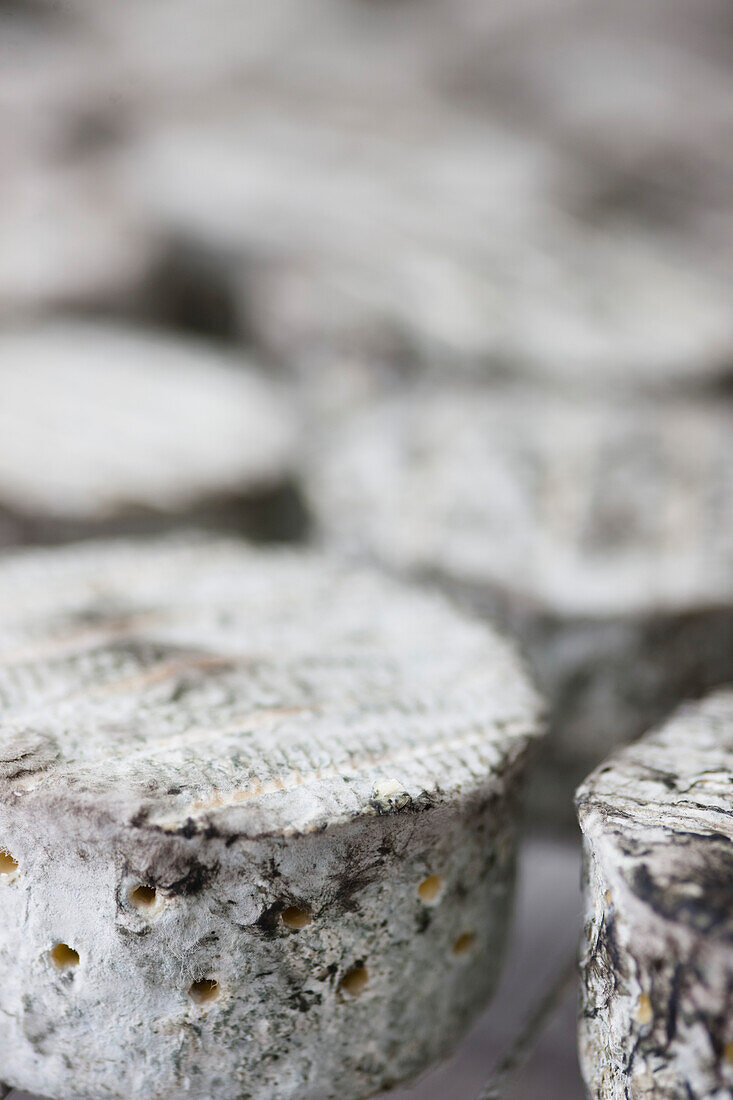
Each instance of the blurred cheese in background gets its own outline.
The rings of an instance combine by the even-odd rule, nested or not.
[[[5,5],[0,15],[0,146],[3,152],[0,179],[0,324],[64,307],[118,308],[147,277],[156,255],[149,228],[125,198],[120,178],[107,153],[120,140],[120,119],[95,82],[93,62],[80,30],[59,5]]]
[[[0,103],[24,131],[52,118],[14,189],[7,216],[18,227],[15,296],[96,301],[105,279],[126,288],[116,307],[182,318],[170,295],[178,284],[170,257],[192,256],[186,305],[208,296],[215,282],[231,297],[234,334],[281,362],[317,373],[356,359],[368,375],[376,360],[477,368],[491,377],[509,371],[576,384],[608,385],[706,380],[728,375],[733,352],[729,296],[733,251],[729,212],[733,203],[733,83],[723,47],[732,20],[716,0],[695,8],[660,4],[583,5],[567,0],[527,0],[519,5],[417,0],[398,2],[315,0],[152,2],[128,4],[71,0],[62,7],[39,4],[18,30],[0,79]],[[47,288],[60,267],[70,285]]]
[[[637,736],[679,702],[733,676],[733,407],[710,398],[570,396],[514,387],[484,389],[435,386],[384,401],[343,420],[314,451],[310,483],[311,503],[322,538],[356,554],[367,552],[392,569],[441,584],[470,607],[497,620],[520,637],[553,708],[548,767],[535,793],[535,809],[560,819],[575,784],[610,746]]]
[[[521,33],[488,58],[479,47],[472,66],[465,66],[457,82],[480,102],[511,101],[516,121],[541,134],[569,154],[581,155],[588,167],[584,206],[587,219],[616,224],[624,220],[636,227],[655,225],[698,245],[697,262],[720,263],[729,273],[733,230],[729,213],[733,196],[733,120],[730,59],[733,42],[733,13],[725,0],[670,4],[662,0],[647,0],[642,4],[627,0],[611,5],[595,0],[591,3],[547,4],[546,17],[524,25]]]
[[[296,472],[319,516],[322,537],[407,570],[438,573],[521,634],[557,710],[555,744],[583,770],[608,743],[632,737],[686,693],[696,694],[730,669],[730,381],[733,350],[731,211],[733,207],[733,77],[726,62],[733,21],[720,0],[678,5],[529,0],[515,5],[437,0],[304,0],[118,3],[71,0],[3,14],[0,120],[11,153],[2,215],[9,225],[0,271],[0,316],[65,304],[201,332],[252,350],[289,386],[302,423],[297,458],[281,462],[280,428],[219,387],[219,372],[202,363],[197,385],[158,339],[124,356],[167,372],[149,405],[158,447],[130,457],[125,428],[109,429],[110,390],[140,382],[99,380],[98,413],[83,413],[86,434],[117,457],[77,456],[77,431],[49,449],[41,415],[84,389],[66,364],[88,355],[111,365],[130,344],[118,333],[47,338],[58,350],[45,374],[6,401],[5,509],[27,537],[56,537],[82,523],[109,524],[118,510],[190,511],[193,499],[244,492],[265,467],[269,485]],[[306,529],[293,489],[286,512],[290,533]],[[191,385],[183,431],[169,414]],[[162,478],[154,469],[162,453],[171,459]]]
[[[151,130],[124,162],[134,205],[143,208],[164,236],[195,243],[201,251],[218,250],[231,276],[242,329],[278,361],[307,367],[356,356],[367,362],[401,356],[440,369],[471,367],[489,375],[508,371],[564,382],[656,384],[713,377],[728,368],[733,352],[733,327],[727,282],[714,270],[693,267],[680,241],[653,228],[585,226],[569,209],[577,169],[544,142],[519,136],[504,123],[451,111],[391,110],[386,121],[379,105],[254,94],[243,103],[229,102],[215,116],[189,118]]]
[[[0,339],[0,524],[7,537],[45,541],[120,530],[146,530],[183,521],[202,521],[263,536],[286,537],[296,518],[297,500],[291,487],[296,461],[296,427],[286,399],[277,385],[239,355],[227,355],[204,344],[108,324],[56,319],[40,325],[5,330]]]
[[[148,242],[107,174],[95,167],[37,162],[11,164],[4,168],[0,185],[0,317],[14,319],[25,313],[36,315],[49,308],[108,305],[123,299],[147,276],[151,255]]]

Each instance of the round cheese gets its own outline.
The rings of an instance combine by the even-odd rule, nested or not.
[[[449,1048],[492,991],[498,973],[511,893],[518,787],[538,725],[538,701],[512,648],[481,624],[461,617],[444,601],[318,556],[280,552],[264,555],[233,543],[180,539],[147,544],[86,544],[63,551],[20,553],[0,570],[0,842],[1,1064],[8,1083],[62,1100],[184,1095],[202,1098],[358,1098],[412,1075]]]
[[[582,948],[580,1058],[591,1100],[639,1100],[652,1096],[665,1100],[685,1100],[692,1095],[722,1100],[733,1092],[733,1013],[729,994],[733,984],[733,825],[733,693],[728,689],[681,709],[664,727],[606,762],[582,786],[576,796],[586,855],[586,932]]]
[[[455,387],[425,388],[376,404],[336,425],[313,450],[310,498],[323,541],[373,556],[399,572],[435,579],[470,606],[495,618],[519,635],[554,708],[549,767],[569,813],[571,789],[615,744],[641,734],[683,699],[733,677],[733,465],[733,412],[727,404],[711,400],[572,397],[507,387],[490,391]],[[552,782],[540,785],[536,796],[558,810]]]
[[[244,358],[152,331],[67,320],[8,330],[0,336],[0,506],[16,523],[23,538],[53,539],[100,529],[170,522],[172,518],[230,512],[232,523],[247,522],[247,498],[257,501],[275,494],[293,475],[296,432],[284,395]]]

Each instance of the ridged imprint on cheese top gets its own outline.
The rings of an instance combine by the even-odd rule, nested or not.
[[[669,838],[674,834],[686,835],[703,843],[706,835],[733,838],[733,689],[726,688],[713,693],[702,702],[684,706],[662,727],[633,745],[623,749],[594,771],[578,790],[577,799],[582,825],[591,838],[617,844],[626,861],[648,861],[655,841],[660,842],[659,857],[674,851]],[[636,853],[633,842],[635,838],[643,838],[643,849]]]
[[[0,574],[0,785],[27,803],[51,799],[68,808],[83,804],[116,821],[145,820],[162,829],[203,828],[210,822],[242,833],[301,830],[379,808],[384,800],[406,803],[426,793],[446,799],[491,783],[522,753],[538,728],[538,702],[512,647],[485,626],[459,616],[443,600],[318,556],[286,552],[264,555],[236,543],[197,537],[85,545],[54,551],[21,552],[5,558]]]

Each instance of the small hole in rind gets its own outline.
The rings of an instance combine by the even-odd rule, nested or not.
[[[138,884],[130,889],[128,893],[128,898],[131,904],[136,908],[143,911],[148,911],[155,908],[158,900],[158,896],[155,888],[142,884]]]
[[[456,955],[463,955],[468,953],[474,947],[476,940],[476,936],[474,932],[464,932],[456,939],[453,945],[453,953]]]
[[[218,999],[220,992],[220,987],[219,982],[215,979],[204,979],[193,982],[190,987],[189,992],[189,996],[194,1003],[200,1005],[206,1004]]]
[[[368,982],[369,978],[367,969],[363,966],[359,966],[354,968],[345,975],[340,984],[341,991],[346,993],[350,996],[355,998],[361,995]]]
[[[18,862],[6,849],[0,848],[0,876],[10,876],[16,873],[18,869]]]
[[[79,966],[80,958],[78,952],[64,943],[57,943],[50,952],[52,962],[59,970],[68,970]]]
[[[652,1022],[653,1018],[653,1008],[650,998],[647,993],[642,993],[639,997],[636,1012],[636,1020],[639,1025],[646,1026]]]
[[[290,906],[281,912],[281,919],[283,924],[290,929],[301,930],[307,926],[312,922],[312,917],[308,910],[295,906]]]
[[[431,874],[420,883],[417,890],[418,896],[423,903],[428,905],[433,903],[438,900],[443,890],[443,881],[440,875],[435,874]]]

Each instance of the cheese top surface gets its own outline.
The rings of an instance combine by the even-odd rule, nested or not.
[[[281,393],[245,360],[224,356],[201,344],[133,328],[67,321],[8,331],[0,339],[0,501],[27,512],[96,520],[130,509],[176,510],[195,503],[208,495],[244,492],[277,481],[292,468],[295,428]]]
[[[437,572],[457,581],[498,587],[547,608],[574,615],[666,611],[729,604],[733,597],[733,464],[730,445],[733,420],[729,408],[711,401],[581,399],[508,387],[494,391],[426,388],[418,395],[387,400],[347,420],[314,449],[311,503],[329,538],[351,548],[366,546],[383,561],[402,569]]]
[[[328,331],[340,317],[397,327],[421,354],[428,348],[439,362],[510,365],[526,375],[583,386],[590,382],[644,386],[724,376],[733,341],[726,280],[718,271],[691,263],[685,245],[649,226],[583,226],[574,211],[584,165],[538,137],[514,132],[499,119],[422,103],[384,101],[378,94],[333,96],[312,88],[298,97],[284,81],[282,87],[254,86],[246,102],[226,96],[203,120],[190,113],[147,124],[129,157],[127,177],[130,199],[155,221],[247,259],[254,250],[274,267],[303,273],[294,286],[287,276],[267,308],[283,323],[298,323],[306,334],[320,328]]]
[[[598,807],[627,816],[630,826],[634,821],[652,823],[660,827],[690,818],[704,819],[719,832],[733,836],[733,690],[723,689],[713,694],[701,703],[688,704],[678,710],[672,718],[658,730],[620,751],[593,772],[580,788],[577,797],[581,809]]]
[[[245,834],[305,830],[342,818],[388,809],[425,796],[453,797],[492,783],[538,731],[538,703],[514,650],[487,627],[459,616],[442,600],[320,557],[283,552],[264,555],[233,542],[194,538],[137,543],[88,544],[63,550],[20,553],[7,557],[0,573],[0,786],[26,803],[50,799],[70,807],[83,802],[117,823],[143,817],[162,829],[200,828],[209,823]]]
[[[660,917],[696,930],[733,939],[733,918],[729,909],[733,878],[733,691],[725,688],[699,703],[685,705],[662,728],[616,754],[591,774],[576,795],[581,826],[590,848],[612,878],[621,880],[640,905],[649,907]]]

